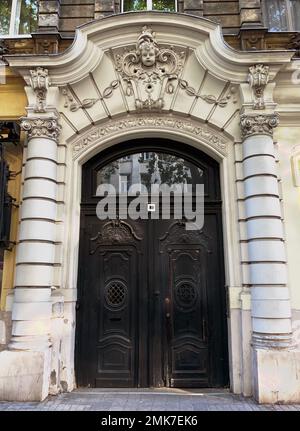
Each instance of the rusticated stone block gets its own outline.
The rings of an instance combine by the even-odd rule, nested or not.
[[[39,13],[55,13],[59,11],[59,1],[55,0],[50,0],[48,1],[42,0],[40,1],[39,2]]]
[[[48,28],[58,28],[59,24],[59,19],[57,14],[52,14],[44,15],[40,14],[38,20],[38,26],[43,28],[47,27]]]
[[[241,23],[246,22],[260,22],[261,20],[261,13],[259,9],[242,9],[241,12]]]
[[[197,16],[203,16],[203,11],[201,10],[184,10],[184,13]]]
[[[96,0],[95,3],[95,12],[114,12],[114,1],[112,0]]]
[[[203,8],[203,1],[201,0],[184,0],[184,9],[185,11],[190,10],[202,10]]]

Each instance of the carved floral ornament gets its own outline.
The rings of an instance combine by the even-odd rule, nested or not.
[[[249,70],[248,81],[253,91],[253,109],[264,109],[265,107],[264,94],[264,90],[269,81],[269,67],[262,64],[258,64],[250,67]]]
[[[57,141],[59,136],[61,127],[58,123],[58,120],[53,118],[53,119],[29,118],[24,117],[21,121],[21,129],[28,133],[28,139],[35,138],[45,138],[52,139]]]
[[[180,78],[188,55],[188,49],[176,48],[173,46],[161,46],[157,43],[155,32],[150,28],[145,26],[137,39],[135,49],[128,50],[128,48],[117,49],[113,51],[112,59],[117,75],[117,79],[113,80],[108,87],[105,88],[99,98],[87,98],[81,101],[77,100],[69,86],[62,89],[62,93],[65,98],[65,102],[64,107],[69,109],[72,113],[80,109],[88,109],[95,105],[98,101],[112,97],[115,91],[121,87],[125,97],[130,98],[134,98],[135,107],[138,112],[152,111],[153,112],[159,112],[165,107],[165,96],[175,94],[177,87],[182,90],[189,96],[199,98],[210,104],[218,106],[222,108],[226,107],[231,98],[233,103],[237,103],[237,89],[232,85],[227,93],[218,98],[217,96],[210,94],[200,94],[196,89],[189,85],[188,81]]]
[[[98,140],[119,134],[123,130],[152,128],[156,130],[160,128],[165,131],[168,130],[174,130],[184,132],[184,133],[198,138],[202,140],[212,147],[220,151],[223,155],[227,155],[227,141],[223,134],[219,134],[216,130],[215,132],[203,124],[200,124],[190,120],[173,118],[170,116],[163,117],[150,115],[152,116],[131,116],[127,118],[108,122],[103,125],[93,129],[93,131],[87,133],[82,137],[73,143],[73,157],[76,158],[84,151],[95,144]]]
[[[273,136],[273,130],[278,124],[278,115],[279,114],[276,113],[272,114],[248,115],[246,114],[241,115],[241,122],[242,138],[244,139],[251,136],[256,135],[266,135]]]
[[[43,68],[38,66],[37,68],[30,70],[30,83],[32,88],[36,95],[36,105],[34,111],[37,112],[46,112],[45,108],[46,104],[46,100],[48,88],[49,88],[50,82],[48,74],[48,69]]]

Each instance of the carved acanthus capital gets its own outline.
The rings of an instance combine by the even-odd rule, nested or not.
[[[30,70],[30,83],[32,88],[36,95],[36,105],[34,111],[37,112],[46,112],[45,108],[46,102],[47,93],[50,83],[48,73],[48,69],[40,67],[35,68],[37,69]]]
[[[59,136],[61,128],[59,124],[57,119],[53,118],[49,119],[33,118],[26,118],[22,118],[21,125],[22,130],[28,133],[28,139],[37,138],[46,138],[58,141]]]
[[[266,135],[273,136],[273,130],[278,124],[278,116],[277,112],[272,114],[265,114],[253,115],[241,114],[241,122],[242,138],[244,139],[253,135]]]
[[[264,96],[264,90],[269,80],[269,67],[262,64],[258,64],[250,67],[249,70],[248,81],[253,91],[253,97],[254,101],[253,106],[254,109],[264,109],[265,105]]]

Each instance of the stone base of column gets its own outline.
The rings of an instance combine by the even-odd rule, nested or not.
[[[265,404],[286,403],[284,404],[300,403],[300,350],[269,350],[253,348],[253,395],[257,402],[261,404]]]
[[[32,351],[13,351],[5,350],[0,353],[0,401],[42,401],[48,396],[49,390],[50,369],[51,359],[51,350],[50,348],[42,352]]]

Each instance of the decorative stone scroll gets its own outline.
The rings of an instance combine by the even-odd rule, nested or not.
[[[255,109],[265,109],[264,94],[264,90],[269,80],[269,67],[262,64],[258,64],[250,67],[249,70],[248,81],[253,91],[253,96],[254,100],[253,107]]]
[[[157,131],[157,129],[174,131],[175,130],[180,131],[192,136],[200,138],[209,145],[215,148],[225,155],[227,154],[227,141],[222,134],[212,130],[205,125],[191,120],[179,119],[168,116],[163,117],[157,116],[141,116],[137,117],[131,116],[128,118],[110,121],[93,129],[78,140],[75,140],[73,144],[73,155],[75,159],[87,148],[93,145],[98,140],[119,134],[124,130],[152,128]]]
[[[28,133],[28,139],[41,137],[51,139],[57,141],[59,136],[61,127],[58,122],[58,120],[53,118],[51,119],[30,118],[24,117],[21,122],[21,129]]]
[[[273,114],[250,115],[244,114],[241,115],[241,122],[242,138],[244,139],[253,135],[266,135],[273,136],[273,130],[278,124],[278,114],[275,113]]]
[[[47,92],[50,84],[48,73],[48,69],[40,67],[35,68],[37,69],[30,70],[30,83],[32,88],[36,95],[36,105],[34,111],[39,113],[47,111],[45,109]]]

